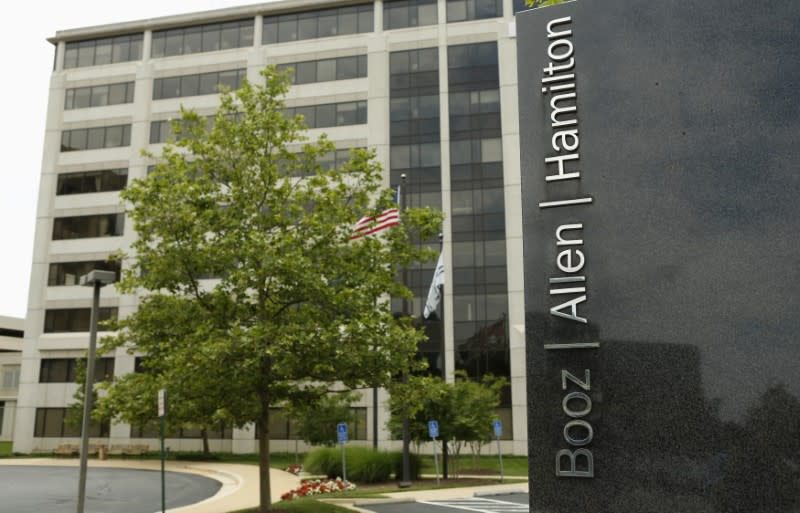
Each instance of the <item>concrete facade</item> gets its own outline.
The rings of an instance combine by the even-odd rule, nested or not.
[[[10,441],[13,437],[21,362],[24,320],[19,318],[0,316],[0,441]]]
[[[152,161],[139,153],[142,148],[158,154],[162,145],[149,143],[151,122],[179,116],[181,105],[204,115],[213,113],[219,101],[216,94],[153,100],[154,79],[242,68],[253,82],[266,65],[360,55],[367,55],[368,76],[293,86],[287,98],[288,107],[366,100],[368,115],[366,124],[309,129],[311,139],[325,132],[338,148],[373,147],[385,169],[389,185],[390,153],[390,52],[437,47],[439,59],[439,90],[441,206],[444,212],[444,255],[447,269],[453,260],[449,135],[448,46],[495,41],[497,54],[502,144],[502,178],[507,309],[504,313],[510,387],[506,431],[514,434],[503,442],[503,452],[527,453],[521,209],[515,25],[511,0],[502,0],[501,16],[448,23],[448,2],[440,0],[436,4],[438,23],[384,31],[384,2],[374,1],[374,31],[272,44],[262,43],[263,18],[267,16],[353,5],[328,1],[289,1],[62,31],[49,40],[58,48],[51,80],[34,249],[13,450],[21,452],[48,451],[62,443],[75,441],[67,436],[35,436],[37,409],[63,408],[72,401],[75,383],[41,381],[42,359],[80,358],[88,346],[88,332],[44,330],[48,310],[90,307],[91,289],[68,284],[48,285],[51,263],[104,260],[112,251],[128,248],[136,236],[128,222],[122,235],[53,240],[55,218],[122,213],[125,209],[116,191],[57,195],[58,175],[106,169],[126,168],[128,181],[144,177]],[[251,20],[254,26],[252,46],[166,57],[152,57],[153,34],[166,29],[197,26],[234,20]],[[142,34],[142,59],[90,66],[64,67],[68,44],[129,34]],[[130,125],[130,145],[82,151],[61,151],[63,132],[111,125]],[[64,109],[66,90],[133,81],[133,102],[87,108]],[[444,338],[446,374],[451,380],[455,369],[456,334],[450,313],[455,311],[453,280],[447,277],[444,299]],[[232,439],[211,440],[212,450],[255,452],[253,430],[234,430]],[[111,286],[101,292],[101,307],[117,308],[120,317],[135,311],[137,297],[121,295]],[[131,436],[131,426],[118,424],[96,441],[125,444]],[[114,375],[134,371],[135,358],[121,351],[114,355]],[[360,406],[366,408],[366,445],[373,439],[371,391],[365,391]],[[199,450],[200,439],[173,439],[168,443],[173,450]],[[382,447],[396,446],[383,428],[388,414],[380,407],[378,440]],[[295,450],[295,441],[274,441],[275,450]],[[383,405],[387,396],[381,391],[379,405]]]

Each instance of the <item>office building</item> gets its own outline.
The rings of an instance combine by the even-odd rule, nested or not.
[[[109,253],[129,247],[135,236],[118,193],[129,181],[145,177],[152,160],[142,155],[142,148],[158,154],[182,106],[210,116],[218,104],[217,84],[236,87],[244,77],[258,82],[260,70],[269,64],[295,68],[294,84],[286,100],[291,111],[305,116],[311,138],[325,132],[339,150],[328,158],[333,164],[346,157],[348,148],[373,147],[385,169],[385,185],[396,185],[404,172],[407,176],[406,205],[440,207],[445,213],[443,246],[447,273],[444,301],[445,325],[434,319],[425,323],[430,340],[419,347],[434,372],[462,370],[474,378],[489,372],[510,378],[499,413],[504,425],[503,451],[524,454],[527,448],[520,176],[514,11],[522,6],[509,0],[403,0],[348,3],[325,0],[287,1],[61,31],[50,39],[56,51],[50,90],[33,263],[13,449],[22,452],[47,451],[79,435],[63,420],[74,393],[75,358],[82,357],[87,346],[91,290],[77,285],[77,278],[95,267],[120,272],[120,265],[106,262]],[[376,435],[382,447],[396,446],[384,428],[386,412],[379,408],[379,433],[373,433],[371,392],[366,391],[357,411],[360,419],[350,437],[368,444]],[[222,427],[212,435],[212,449],[252,453],[256,447],[253,430]],[[141,427],[114,424],[93,426],[91,437],[114,444],[136,439],[155,444],[154,434]],[[134,312],[138,300],[107,286],[101,294],[101,319]],[[431,264],[408,271],[408,282],[416,295],[411,312],[419,316],[434,269]],[[136,370],[136,357],[121,351],[98,361],[97,376],[121,375]],[[272,433],[276,450],[295,448],[290,425],[278,415]],[[169,440],[171,449],[200,449],[199,433],[188,428]]]

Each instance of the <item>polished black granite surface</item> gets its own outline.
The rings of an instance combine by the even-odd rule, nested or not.
[[[517,15],[525,273],[531,510],[549,513],[795,513],[800,511],[800,146],[800,4],[793,0],[777,0],[765,3],[736,0],[664,2],[637,0],[581,0]],[[573,201],[565,206],[541,206],[541,202]]]

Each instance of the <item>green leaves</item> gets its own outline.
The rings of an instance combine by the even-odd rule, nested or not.
[[[130,206],[128,214],[138,235],[126,262],[121,291],[141,296],[139,309],[121,322],[117,336],[104,342],[104,350],[120,348],[147,355],[147,375],[122,379],[110,386],[103,407],[116,418],[134,422],[151,414],[155,388],[162,386],[181,407],[172,411],[178,421],[206,425],[221,418],[238,426],[250,422],[268,423],[268,408],[301,397],[310,382],[318,386],[342,382],[348,388],[388,385],[393,374],[411,369],[416,348],[424,335],[406,319],[399,319],[390,311],[389,297],[411,295],[395,278],[403,267],[435,256],[409,241],[430,239],[439,229],[442,214],[426,209],[406,209],[402,226],[389,230],[384,237],[349,241],[355,222],[364,215],[374,215],[391,205],[391,191],[382,187],[383,171],[370,150],[353,150],[351,160],[339,169],[325,170],[316,161],[335,148],[325,137],[309,142],[304,138],[302,120],[285,118],[283,96],[288,89],[287,75],[271,67],[262,71],[262,84],[245,83],[237,92],[222,94],[220,106],[211,123],[188,110],[172,125],[177,139],[166,144],[150,176],[133,182],[121,195]]]

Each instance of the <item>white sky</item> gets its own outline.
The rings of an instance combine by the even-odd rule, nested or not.
[[[0,315],[22,317],[26,315],[40,172],[48,90],[55,49],[45,40],[60,30],[259,3],[265,0],[137,0],[132,3],[95,0],[74,0],[67,2],[34,0],[15,4],[0,35],[0,48],[5,72],[0,83],[0,98],[5,98],[0,126],[0,154],[4,155],[0,193],[0,232],[5,243],[0,254]]]

